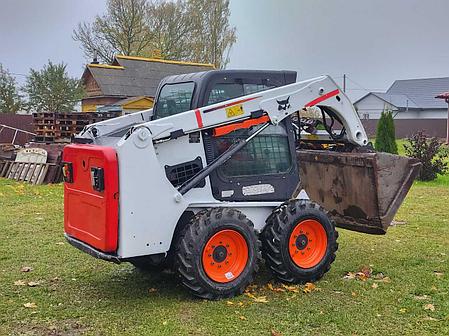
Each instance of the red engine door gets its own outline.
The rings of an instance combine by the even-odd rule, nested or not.
[[[113,252],[117,250],[118,238],[118,168],[117,155],[114,148],[94,145],[80,144],[73,144],[65,146],[63,154],[64,169],[64,227],[66,234],[90,245],[95,248],[104,252]]]

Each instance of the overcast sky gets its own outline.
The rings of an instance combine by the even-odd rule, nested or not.
[[[238,40],[231,52],[231,61],[228,68],[271,69],[285,69],[298,70],[300,79],[329,73],[341,82],[343,72],[348,75],[348,87],[353,98],[364,93],[363,89],[384,90],[396,79],[449,76],[449,44],[446,36],[449,31],[449,0],[231,0],[231,23],[237,27]],[[30,68],[39,68],[49,59],[55,62],[65,61],[72,76],[80,76],[86,61],[77,43],[71,37],[73,28],[82,20],[90,21],[95,15],[104,12],[105,0],[0,0],[0,62],[13,73],[26,74]]]

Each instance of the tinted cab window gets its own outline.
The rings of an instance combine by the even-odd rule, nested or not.
[[[195,86],[193,82],[187,82],[185,83],[167,84],[163,86],[160,92],[155,108],[155,119],[163,118],[169,116],[191,110],[191,103]]]

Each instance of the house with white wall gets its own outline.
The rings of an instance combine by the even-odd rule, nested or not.
[[[410,136],[420,130],[424,130],[428,135],[445,138],[447,133],[447,120],[448,116],[447,105],[444,101],[434,98],[440,93],[449,90],[449,77],[443,77],[441,78],[431,78],[400,80],[396,80],[386,92],[370,92],[358,100],[354,104],[360,117],[370,135],[375,134],[375,127],[382,111],[387,110],[392,111],[395,120],[396,132],[397,137],[405,137]]]

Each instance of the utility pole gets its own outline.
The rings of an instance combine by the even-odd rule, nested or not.
[[[343,92],[346,92],[346,74],[343,74]]]

